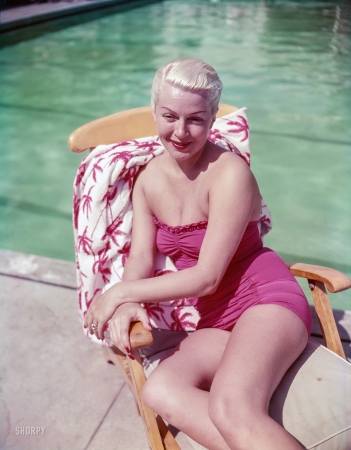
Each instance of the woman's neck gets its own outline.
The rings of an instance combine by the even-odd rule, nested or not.
[[[199,174],[205,170],[205,163],[206,157],[208,150],[207,142],[204,147],[198,152],[190,158],[186,160],[177,160],[168,154],[169,163],[169,167],[170,167],[175,176],[185,176],[189,181],[193,181],[197,178]]]

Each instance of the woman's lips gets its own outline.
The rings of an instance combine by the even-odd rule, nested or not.
[[[192,142],[184,142],[184,143],[176,141],[171,140],[172,145],[178,150],[183,150],[187,148],[191,143]]]

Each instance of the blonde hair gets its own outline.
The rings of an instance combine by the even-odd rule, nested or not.
[[[161,93],[165,81],[175,87],[194,92],[205,92],[209,101],[212,114],[217,112],[222,89],[222,83],[217,73],[212,66],[199,60],[188,58],[182,58],[171,62],[163,66],[158,69],[154,78],[151,91],[151,104],[154,111]]]

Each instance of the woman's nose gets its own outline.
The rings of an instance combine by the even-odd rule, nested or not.
[[[187,127],[185,121],[181,120],[179,120],[177,124],[177,129],[176,127],[175,133],[178,138],[182,138],[188,135],[188,132]]]

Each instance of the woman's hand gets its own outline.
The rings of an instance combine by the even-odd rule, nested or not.
[[[118,294],[118,285],[123,283],[119,283],[110,288],[106,292],[99,296],[93,299],[86,314],[84,321],[84,327],[89,329],[90,333],[95,335],[97,338],[102,340],[104,337],[104,331],[106,324],[111,318],[117,309],[120,304]]]
[[[143,307],[137,303],[125,303],[117,308],[109,324],[110,337],[114,345],[119,348],[122,352],[128,354],[129,358],[134,358],[131,352],[131,349],[129,335],[130,324],[136,321],[140,321],[146,329],[151,331],[152,327],[150,325],[149,319]]]

